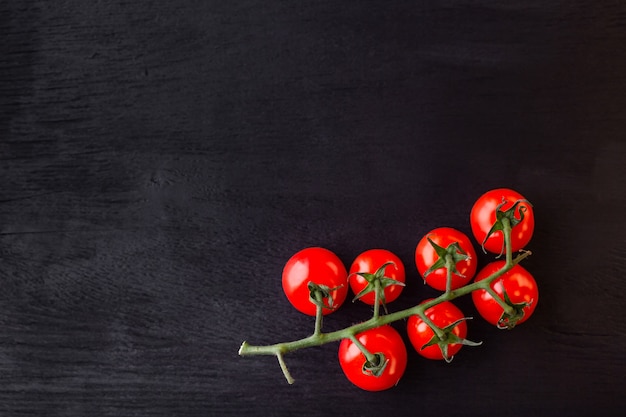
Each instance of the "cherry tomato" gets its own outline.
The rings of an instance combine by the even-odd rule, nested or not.
[[[440,257],[435,248],[428,239],[444,249],[448,248],[452,244],[456,242],[462,251],[454,250],[457,256],[464,257],[463,252],[467,255],[465,260],[460,260],[455,264],[456,270],[452,275],[451,289],[456,289],[470,282],[477,270],[477,256],[471,241],[465,234],[455,229],[447,227],[442,227],[433,230],[423,237],[419,242],[416,248],[415,255],[415,260],[417,268],[427,284],[436,289],[442,291],[446,290],[447,276],[447,271],[445,267],[445,258],[440,261],[441,267],[433,270],[425,276],[426,272],[439,261]]]
[[[377,328],[371,329],[356,335],[356,339],[372,354],[377,355],[377,359],[381,359],[380,353],[384,356],[383,364],[387,361],[382,370],[372,371],[368,370],[369,363],[359,347],[349,339],[343,339],[340,344],[338,354],[340,365],[348,380],[358,387],[368,391],[381,391],[395,386],[403,375],[407,364],[407,352],[402,337],[394,328],[387,324]],[[378,376],[373,373],[380,372]]]
[[[440,360],[444,359],[442,349],[436,344],[424,347],[427,344],[432,340],[435,335],[431,327],[427,324],[417,315],[409,316],[407,327],[407,332],[412,345],[419,354],[426,358],[436,360]],[[461,321],[465,317],[460,309],[448,300],[429,308],[425,312],[426,316],[438,327],[443,329],[457,321],[459,323],[448,331],[458,338],[463,339],[467,336],[467,325],[465,320]],[[447,357],[450,358],[458,353],[463,345],[460,343],[447,344]],[[425,300],[424,303],[430,300]]]
[[[318,247],[311,247],[302,250],[292,256],[285,265],[282,275],[282,285],[287,298],[294,307],[301,312],[312,316],[316,315],[317,305],[310,300],[309,282],[312,282],[327,289],[327,294],[322,301],[327,308],[323,308],[323,314],[326,315],[334,311],[342,305],[346,298],[348,290],[347,271],[340,259],[330,250]]]
[[[509,322],[508,318],[503,317],[504,308],[485,290],[477,290],[472,292],[472,298],[473,302],[481,316],[488,322],[502,328],[510,328],[527,320],[533,313],[536,307],[539,295],[537,283],[533,277],[528,271],[518,264],[491,283],[491,287],[504,301],[506,291],[506,296],[515,307],[517,313],[517,317],[513,322]],[[475,282],[482,281],[500,269],[505,265],[505,260],[493,262],[484,267],[476,276]]]
[[[385,267],[384,276],[393,280],[403,283],[405,282],[405,269],[401,260],[394,254],[388,250],[380,249],[372,249],[362,253],[356,257],[351,266],[349,272],[349,280],[350,286],[355,295],[359,294],[362,291],[370,284],[367,279],[356,272],[371,274],[376,273],[385,263],[393,263]],[[397,284],[392,284],[384,287],[384,300],[380,300],[381,303],[388,303],[394,301],[401,293],[404,287]],[[373,305],[375,301],[375,292],[373,291],[365,293],[365,294],[358,299],[369,305]]]
[[[504,188],[489,191],[478,198],[471,210],[470,219],[471,228],[474,236],[479,243],[484,243],[483,248],[490,252],[499,254],[503,252],[503,248],[504,236],[502,230],[497,230],[486,239],[489,232],[497,221],[496,211],[497,207],[503,204],[500,208],[501,211],[506,211],[512,208],[518,201],[522,200],[514,210],[513,217],[520,223],[513,227],[511,234],[511,247],[512,251],[517,251],[524,248],[530,242],[534,229],[534,216],[532,206],[525,199],[522,195],[515,191]]]

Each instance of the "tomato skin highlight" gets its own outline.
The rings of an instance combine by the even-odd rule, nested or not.
[[[403,264],[399,257],[387,250],[383,249],[371,249],[362,253],[356,257],[351,266],[349,272],[349,284],[355,296],[368,285],[367,280],[356,273],[358,272],[375,273],[383,264],[393,261],[394,265],[388,265],[385,269],[385,276],[403,283],[405,282],[405,269]],[[391,285],[384,288],[384,294],[386,303],[390,303],[399,297],[404,287],[400,285]],[[367,304],[373,305],[375,301],[375,292],[369,292],[358,299]]]
[[[433,330],[417,315],[409,316],[407,324],[407,332],[412,345],[418,354],[428,359],[435,360],[443,360],[444,358],[441,350],[438,345],[433,345],[421,348],[433,338],[434,334]],[[465,317],[460,309],[451,302],[445,301],[424,311],[426,316],[436,325],[441,329]],[[464,340],[467,335],[467,325],[466,321],[462,321],[452,329],[452,333]],[[464,345],[457,343],[448,345],[448,356],[451,357],[457,354]],[[425,300],[422,304],[429,301]]]
[[[470,218],[470,223],[473,235],[480,245],[487,235],[496,220],[496,207],[506,200],[506,203],[499,209],[505,211],[513,206],[517,200],[526,200],[522,195],[513,190],[505,188],[499,188],[487,192],[478,198],[471,209]],[[519,224],[512,228],[511,235],[511,248],[514,252],[524,248],[528,244],[532,237],[534,230],[534,215],[532,206],[527,203],[521,203],[519,207],[525,207],[524,218]],[[503,252],[503,248],[504,236],[502,231],[496,231],[488,238],[484,244],[484,249],[492,253],[499,254]],[[519,212],[516,212],[515,217],[520,218]]]
[[[307,285],[311,281],[319,285],[324,285],[331,289],[330,295],[333,299],[333,309],[323,308],[323,314],[328,315],[340,307],[346,299],[348,291],[347,272],[345,267],[337,255],[327,249],[319,247],[310,247],[302,250],[293,255],[287,262],[282,272],[282,286],[285,294],[289,301],[299,312],[315,317],[317,308],[309,299],[310,293]],[[328,304],[326,299],[324,304]]]
[[[438,260],[438,256],[435,250],[428,240],[428,237],[435,243],[444,248],[457,241],[461,248],[469,255],[469,259],[457,262],[456,267],[459,274],[452,274],[451,289],[456,289],[468,284],[476,273],[478,259],[472,243],[468,236],[458,230],[448,227],[441,227],[431,231],[420,240],[416,248],[415,255],[415,262],[420,275],[424,278],[424,273]],[[425,278],[425,282],[431,287],[441,291],[446,291],[447,276],[447,272],[445,268],[440,268],[433,271]]]
[[[363,373],[363,367],[366,362],[366,358],[359,348],[349,339],[343,339],[340,344],[338,354],[340,365],[347,379],[359,388],[369,391],[381,391],[391,388],[397,384],[405,372],[407,361],[407,352],[402,338],[396,330],[388,324],[365,331],[356,335],[357,339],[371,354],[382,353],[388,361],[383,373],[379,376]]]
[[[511,302],[516,304],[521,303],[529,303],[531,304],[523,308],[524,316],[516,324],[522,323],[530,318],[536,307],[539,297],[538,287],[534,278],[528,271],[518,264],[514,266],[508,271],[493,281],[490,286],[503,300],[505,290]],[[472,299],[475,306],[480,315],[489,323],[497,326],[504,310],[496,300],[485,290],[481,290],[472,291]],[[476,276],[475,282],[481,281],[500,269],[505,265],[505,260],[493,262],[484,267]]]

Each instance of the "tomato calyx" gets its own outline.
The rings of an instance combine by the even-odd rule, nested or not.
[[[361,341],[359,341],[357,337],[353,335],[350,339],[354,345],[358,347],[362,354],[365,360],[362,366],[361,370],[363,374],[369,376],[380,377],[385,370],[389,361],[382,352],[371,353]]]
[[[429,346],[438,345],[441,351],[444,360],[449,364],[455,356],[448,355],[449,345],[458,344],[469,346],[478,346],[482,344],[482,342],[476,342],[460,337],[453,333],[453,329],[459,324],[464,321],[472,319],[472,317],[463,317],[446,326],[439,332],[434,331],[433,337],[419,349],[424,349]]]
[[[314,304],[324,309],[335,310],[334,300],[331,294],[334,291],[344,286],[343,285],[333,288],[331,288],[325,285],[317,284],[311,281],[307,285],[309,292],[309,300]],[[328,300],[325,304],[324,300]]]
[[[389,361],[382,352],[373,354],[373,360],[366,360],[363,365],[362,370],[363,374],[378,377],[382,375]]]
[[[520,320],[524,317],[525,313],[524,309],[530,306],[534,301],[527,302],[513,303],[510,299],[505,289],[503,289],[503,294],[504,302],[511,307],[510,311],[503,311],[502,315],[498,321],[496,327],[499,329],[504,329],[509,330],[514,328]]]
[[[532,205],[527,199],[519,199],[508,209],[502,212],[501,208],[509,202],[503,198],[501,203],[495,208],[496,220],[486,235],[481,244],[484,253],[486,253],[485,244],[491,235],[499,231],[504,231],[505,226],[503,220],[507,218],[511,229],[524,220],[525,212],[529,209],[524,205],[519,204],[525,203],[532,207]],[[497,257],[499,257],[504,253],[505,247],[505,241],[503,241],[500,253]],[[514,214],[519,213],[519,218]]]
[[[380,303],[387,314],[386,301],[384,291],[386,287],[394,285],[405,286],[405,283],[385,276],[385,271],[388,266],[396,264],[392,262],[387,262],[378,268],[374,273],[360,272],[353,273],[364,278],[369,283],[353,298],[353,302],[371,292],[375,292]]]
[[[458,262],[471,259],[471,256],[462,248],[458,242],[454,242],[450,244],[445,248],[444,248],[433,241],[429,237],[427,239],[435,251],[438,256],[438,260],[424,272],[424,279],[435,270],[448,267],[447,260],[451,260],[451,272],[459,276],[466,277],[457,270],[456,265]]]

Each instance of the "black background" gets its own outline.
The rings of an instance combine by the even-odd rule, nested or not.
[[[45,416],[404,415],[616,415],[624,406],[626,199],[626,4],[621,1],[259,1],[60,1],[0,2],[0,415],[5,416]],[[523,263],[539,281],[541,297],[532,320],[509,332],[495,330],[478,318],[470,322],[470,338],[485,342],[480,348],[464,348],[451,364],[427,361],[410,350],[407,374],[395,389],[379,393],[363,392],[346,381],[336,361],[337,343],[292,353],[285,358],[297,383],[287,385],[274,357],[238,357],[240,342],[266,344],[302,338],[312,331],[313,321],[292,309],[281,291],[280,276],[284,263],[294,252],[311,245],[329,247],[348,265],[359,252],[380,246],[398,254],[407,267],[408,286],[392,310],[406,308],[433,294],[422,282],[414,266],[413,251],[420,237],[434,227],[453,226],[469,234],[468,212],[477,196],[494,187],[513,187],[534,203],[537,226],[530,248],[534,254]],[[370,317],[367,306],[349,303],[325,321],[326,330],[337,329]],[[468,316],[476,314],[468,296],[457,301]]]

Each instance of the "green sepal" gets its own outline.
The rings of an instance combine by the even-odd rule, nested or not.
[[[525,315],[524,309],[532,304],[533,300],[529,302],[513,303],[510,299],[507,293],[503,287],[503,295],[505,303],[514,308],[513,313],[508,313],[504,311],[503,312],[496,326],[499,329],[505,329],[510,330],[514,328],[517,324]]]
[[[383,353],[376,353],[375,356],[377,360],[377,363],[372,363],[366,360],[363,365],[362,370],[363,374],[378,377],[382,375],[389,361]]]
[[[376,291],[376,281],[379,281],[379,301],[385,310],[386,312],[386,302],[384,294],[384,289],[389,286],[396,285],[405,286],[405,283],[395,280],[384,275],[387,266],[396,264],[392,262],[387,262],[377,269],[375,273],[356,272],[355,274],[364,278],[369,283],[353,298],[353,302],[362,297],[368,293]]]
[[[453,264],[451,272],[462,277],[464,276],[458,272],[456,265],[458,262],[470,259],[470,257],[464,249],[460,245],[458,242],[453,242],[445,248],[432,241],[429,237],[427,239],[439,257],[436,262],[424,272],[424,279],[431,273],[438,269],[446,267],[446,256],[448,255],[452,256]]]
[[[481,245],[484,253],[487,253],[484,246],[489,237],[494,233],[498,231],[502,231],[504,227],[501,219],[508,218],[511,228],[515,227],[518,224],[523,221],[527,207],[523,205],[519,206],[522,202],[532,207],[532,205],[528,200],[524,199],[517,200],[510,208],[505,211],[500,210],[508,201],[503,198],[502,202],[497,206],[495,211],[496,215],[496,220],[489,231],[486,235]],[[498,257],[504,253],[505,243],[503,239],[501,251]],[[515,217],[516,209],[519,214],[519,219]]]
[[[317,284],[313,282],[308,282],[307,286],[309,291],[309,300],[314,304],[323,308],[334,310],[334,300],[330,293],[334,291],[342,287],[342,286],[331,288],[325,285]],[[328,300],[327,304],[323,302],[325,298]],[[319,294],[321,295],[320,299],[316,296]]]
[[[443,358],[448,364],[454,359],[448,355],[448,346],[452,344],[460,344],[468,346],[478,346],[482,344],[482,342],[476,342],[463,338],[459,337],[452,332],[457,325],[463,321],[472,319],[472,317],[464,317],[452,323],[441,329],[444,334],[444,338],[442,339],[435,333],[429,341],[420,348],[420,350],[430,346],[438,345],[442,353]]]
[[[381,290],[388,286],[392,285],[396,285],[405,286],[405,283],[392,279],[388,277],[384,277],[379,279]],[[375,281],[368,281],[368,285],[356,295],[352,300],[355,301],[363,296],[368,293],[375,291]],[[382,290],[379,297],[380,301],[384,299],[384,293]],[[364,276],[359,273],[356,274]]]

